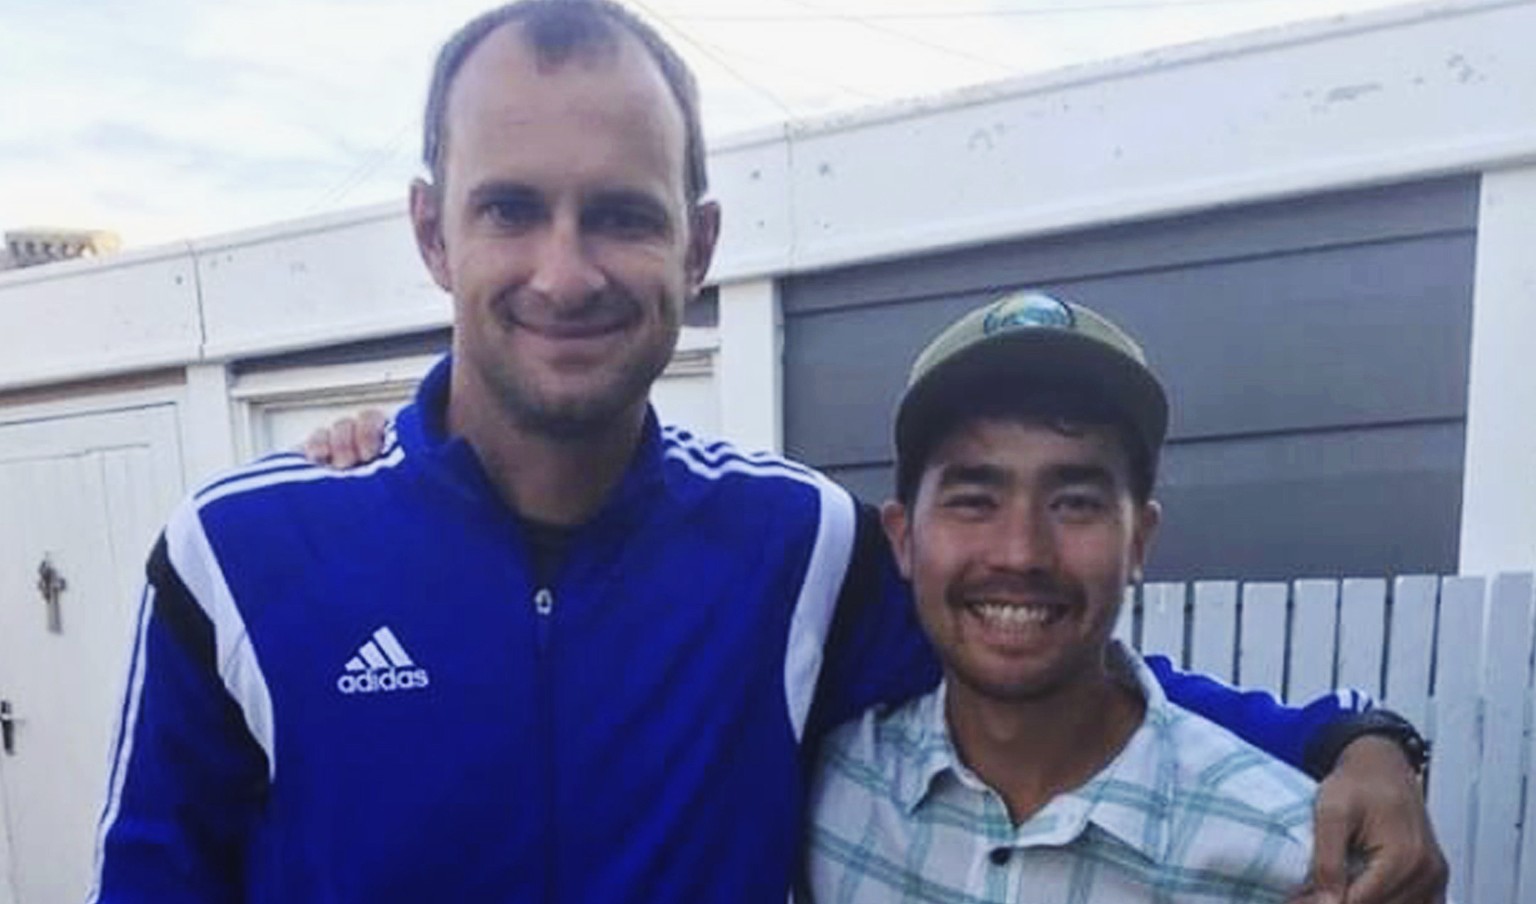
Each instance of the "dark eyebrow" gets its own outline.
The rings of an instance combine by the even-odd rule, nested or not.
[[[971,485],[995,488],[1005,485],[1008,481],[1008,475],[1003,468],[988,464],[970,464],[958,463],[944,466],[939,475],[938,488],[943,489],[959,485]]]
[[[620,188],[602,189],[594,192],[588,200],[588,204],[617,204],[650,207],[665,213],[666,205],[651,194],[640,190]]]
[[[665,203],[653,195],[640,190],[620,188],[596,190],[583,204],[583,208],[618,208],[639,211],[654,217],[670,230],[674,225],[670,209]]]
[[[1106,489],[1116,489],[1120,482],[1109,468],[1101,465],[1094,464],[1090,465],[1062,465],[1051,470],[1052,482],[1058,486],[1066,486],[1087,484]]]
[[[468,193],[468,200],[472,208],[493,200],[500,201],[516,200],[521,201],[537,201],[541,197],[538,191],[524,183],[505,181],[493,181],[477,185]]]

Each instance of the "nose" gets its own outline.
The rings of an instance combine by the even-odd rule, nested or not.
[[[1019,573],[1051,571],[1056,559],[1056,538],[1050,519],[1035,506],[1022,500],[1009,507],[1004,517],[997,523],[989,549],[991,562],[995,567]]]
[[[528,288],[556,305],[565,306],[582,303],[607,286],[606,276],[596,264],[575,216],[555,217],[535,248]]]

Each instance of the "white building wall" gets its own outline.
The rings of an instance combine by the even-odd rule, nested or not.
[[[1460,555],[1460,571],[1467,575],[1536,568],[1536,165],[1484,173],[1480,202]]]
[[[727,279],[832,266],[1264,199],[1484,169],[1536,157],[1536,76],[1536,3],[1531,0],[1464,0],[1418,4],[1337,20],[1292,26],[965,90],[945,96],[799,124],[720,147],[712,157],[725,210],[725,243],[717,257],[716,276]],[[780,176],[788,181],[777,191],[766,190]]]
[[[192,261],[184,246],[169,247],[90,261],[72,261],[0,273],[0,389],[64,382],[185,364],[198,358],[201,341],[198,291]]]
[[[722,357],[717,377],[721,417],[720,432],[744,449],[781,452],[783,447],[782,388],[782,314],[777,283],[769,278],[722,284],[719,291],[719,332],[721,348],[729,350]]]
[[[756,448],[781,446],[777,281],[797,272],[1220,206],[1457,172],[1514,171],[1536,159],[1536,60],[1528,38],[1536,32],[1536,0],[1452,0],[1241,36],[762,131],[722,143],[711,154],[714,193],[724,206],[724,230],[713,276],[721,286],[721,327],[708,359],[728,400],[718,412],[724,435]],[[446,326],[451,311],[417,259],[402,201],[153,251],[0,274],[0,406],[7,391],[170,368],[183,370],[190,416],[188,467],[201,470],[238,456],[241,409],[218,404],[219,387],[235,384],[218,370],[234,361]],[[1498,347],[1485,338],[1474,347],[1474,420],[1468,449],[1480,463],[1488,438],[1521,435],[1500,395]],[[1498,241],[1499,213],[1489,212],[1489,241],[1479,254],[1478,322],[1497,317],[1522,252]],[[1464,534],[1478,550],[1504,528],[1469,524],[1489,511],[1485,491],[1469,483]]]
[[[449,325],[452,313],[448,297],[437,288],[419,258],[403,202],[199,242],[194,247],[202,295],[205,338],[202,356],[210,361],[264,355],[412,332]]]

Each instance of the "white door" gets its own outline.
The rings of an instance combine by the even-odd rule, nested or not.
[[[721,403],[715,369],[719,342],[714,329],[684,327],[677,350],[661,377],[653,385],[650,398],[662,423],[678,425],[706,438],[720,437]]]
[[[182,467],[175,408],[163,405],[0,425],[0,695],[12,715],[9,750],[0,751],[0,843],[8,842],[8,852],[0,852],[0,903],[45,904],[82,900],[90,883],[95,847],[95,829],[106,785],[106,765],[128,657],[143,563],[156,531],[181,493]]]
[[[662,423],[681,426],[703,437],[715,438],[720,435],[720,416],[717,384],[712,373],[675,373],[668,371],[653,386],[650,398]]]
[[[10,866],[10,844],[8,826],[8,809],[6,804],[3,781],[0,781],[0,904],[15,904],[14,886]]]

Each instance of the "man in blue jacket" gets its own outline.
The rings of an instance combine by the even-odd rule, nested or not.
[[[411,185],[411,217],[425,266],[454,302],[453,348],[398,419],[378,460],[344,472],[279,455],[210,483],[177,508],[152,554],[101,829],[97,901],[784,901],[799,857],[807,765],[821,732],[874,704],[914,697],[938,676],[875,522],[827,478],[792,462],[733,449],[657,423],[646,396],[674,349],[683,305],[703,284],[719,227],[719,208],[707,198],[696,90],[684,63],[650,28],[617,5],[597,0],[526,0],[472,20],[442,49],[429,93],[423,154],[430,176]],[[1444,877],[1406,758],[1378,733],[1412,733],[1401,724],[1363,720],[1331,697],[1298,711],[1164,669],[1174,699],[1212,710],[1280,755],[1340,763],[1323,796],[1342,815],[1320,864],[1341,891],[1346,834],[1379,852],[1360,901],[1432,901]]]

